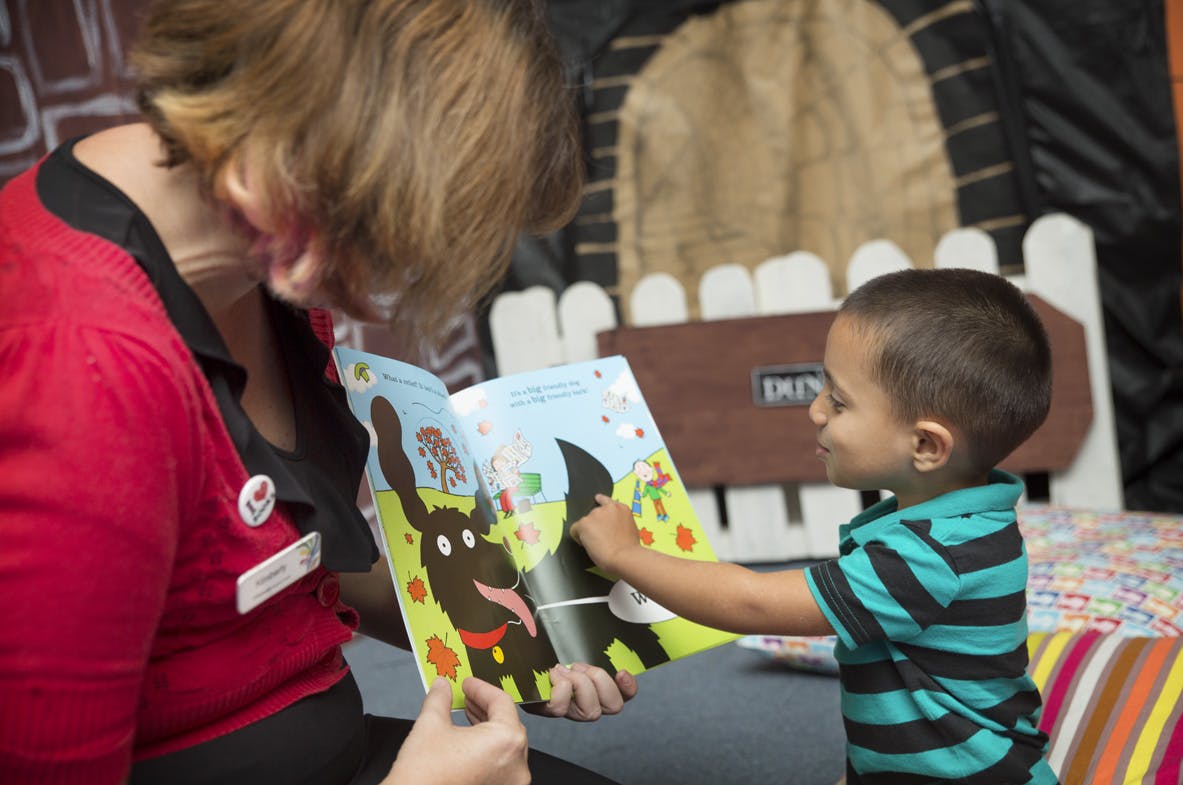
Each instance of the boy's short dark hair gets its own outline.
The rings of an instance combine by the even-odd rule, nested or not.
[[[1039,317],[1019,289],[1001,276],[968,269],[909,269],[876,277],[849,294],[838,313],[851,320],[855,330],[868,337],[873,380],[891,397],[895,413],[904,421],[928,416],[945,421],[964,432],[976,468],[992,468],[1030,436],[1045,421],[1051,400],[1051,354],[1048,338]]]

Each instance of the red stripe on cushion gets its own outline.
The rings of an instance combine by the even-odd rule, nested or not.
[[[1049,676],[1049,687],[1044,696],[1044,705],[1038,727],[1049,734],[1054,727],[1069,693],[1075,676],[1082,662],[1099,638],[1100,633],[1095,631],[1085,632],[1073,645],[1070,652],[1062,658],[1062,664],[1055,668]]]
[[[1164,756],[1155,776],[1154,785],[1178,785],[1183,779],[1181,768],[1183,761],[1183,721],[1179,721],[1175,725],[1165,751]]]

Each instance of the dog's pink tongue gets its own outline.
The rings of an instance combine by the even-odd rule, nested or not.
[[[474,579],[474,583],[480,593],[488,600],[506,608],[516,615],[522,621],[531,637],[536,637],[537,633],[536,622],[524,600],[517,592],[511,589],[490,587]]]

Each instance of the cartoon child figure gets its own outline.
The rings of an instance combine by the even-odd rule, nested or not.
[[[517,463],[507,456],[503,446],[495,453],[490,462],[493,473],[501,490],[497,495],[498,505],[504,516],[508,518],[513,515],[515,507],[514,498],[520,484],[520,474]]]
[[[664,507],[662,496],[671,496],[670,492],[663,487],[671,478],[669,474],[661,472],[660,463],[650,464],[647,460],[639,459],[634,463],[633,470],[637,480],[634,490],[634,498],[632,506],[632,515],[640,517],[642,507],[641,498],[651,499],[658,521],[668,521],[669,516]]]

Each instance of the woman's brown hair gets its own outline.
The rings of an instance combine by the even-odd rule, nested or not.
[[[158,0],[149,6],[133,56],[142,111],[166,144],[168,166],[192,162],[212,195],[223,168],[248,162],[266,201],[276,249],[313,241],[329,261],[319,287],[337,307],[364,319],[382,302],[393,327],[404,336],[430,341],[441,337],[455,316],[471,306],[503,276],[516,237],[523,230],[542,231],[564,225],[576,208],[582,184],[582,159],[573,99],[563,83],[562,68],[540,3],[527,0]]]

